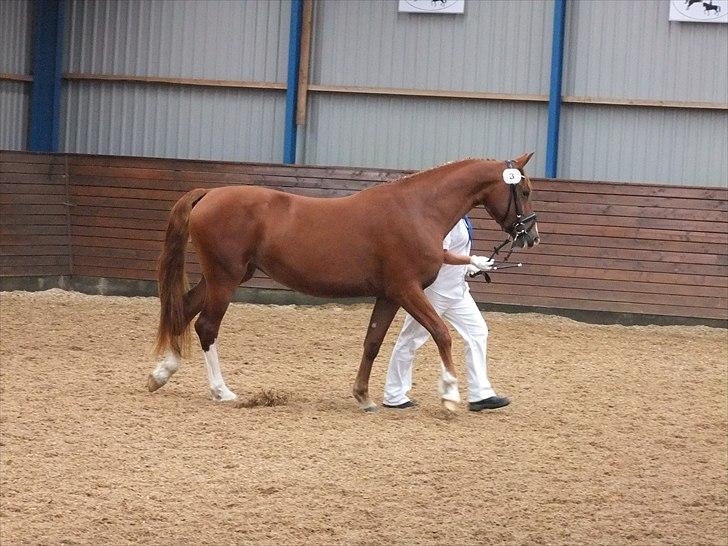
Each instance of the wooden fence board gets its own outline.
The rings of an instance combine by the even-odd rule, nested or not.
[[[20,162],[10,163],[0,162],[0,175],[5,176],[9,174],[19,174],[50,175],[64,175],[66,172],[66,168],[64,164],[56,162],[48,163],[28,163]]]
[[[4,240],[0,244],[0,256],[37,256],[35,255],[63,256],[68,257],[69,248],[67,244],[53,245],[33,243],[34,244],[12,245],[7,245]]]
[[[686,283],[690,286],[701,287],[714,287],[721,288],[728,285],[728,278],[719,276],[709,276],[698,274],[683,274],[622,270],[608,270],[597,268],[592,269],[557,266],[546,266],[534,265],[521,268],[508,270],[508,274],[513,284],[521,284],[517,279],[523,270],[527,270],[529,275],[538,276],[547,275],[569,279],[574,277],[584,279],[619,281],[627,283],[633,282],[652,283],[665,285]],[[141,259],[137,257],[129,260],[119,259],[113,259],[118,266],[126,268],[138,267],[142,269],[154,270],[156,266],[156,259]],[[89,262],[82,262],[74,256],[74,266]]]
[[[53,276],[68,275],[68,268],[67,264],[61,265],[48,265],[28,264],[22,263],[4,267],[0,267],[0,277],[32,277]]]
[[[728,212],[719,210],[704,210],[675,207],[650,207],[604,204],[581,203],[578,210],[580,214],[585,214],[611,217],[618,216],[649,218],[661,218],[688,221],[701,221],[720,222],[724,223],[728,221]],[[556,201],[539,200],[537,206],[539,215],[548,212],[562,213],[566,211],[573,214],[573,204]]]
[[[524,262],[524,267],[493,273],[494,284],[471,280],[471,290],[478,301],[512,305],[728,319],[728,189],[532,179],[542,245],[527,252],[518,250],[511,259]],[[52,271],[94,277],[153,280],[170,208],[184,192],[193,188],[253,184],[304,195],[332,197],[344,195],[409,174],[398,170],[215,162],[191,160],[0,152],[0,247],[2,275],[40,275]],[[471,212],[474,223],[474,251],[486,255],[505,235],[481,207]],[[258,272],[245,286],[282,290],[282,286]],[[200,269],[191,250],[186,257],[191,278],[199,277]],[[64,258],[73,262],[73,271],[64,271]]]
[[[153,252],[158,255],[162,247],[161,241],[151,241],[136,239],[112,239],[88,236],[84,237],[79,236],[74,239],[74,247],[79,248],[121,249],[133,249],[142,252]],[[655,253],[654,261],[660,263],[670,263],[685,265],[685,260],[680,259],[687,257],[689,262],[696,264],[702,264],[724,266],[728,265],[728,256],[697,254],[688,255],[681,253]],[[530,257],[539,256],[568,256],[576,258],[576,263],[580,265],[585,264],[578,259],[585,254],[569,254],[553,248],[542,248],[542,244],[537,250],[531,250],[526,258],[522,255],[517,256],[510,261],[516,262],[524,259],[528,269],[529,264],[534,264],[535,260],[528,261]],[[607,252],[599,255],[598,249],[586,248],[578,250],[594,251],[589,257],[611,258]],[[619,250],[614,253],[623,253],[623,250]],[[668,254],[676,256],[665,258]],[[603,249],[607,251],[614,249]],[[621,265],[618,261],[616,265]],[[726,271],[725,267],[722,271]]]
[[[537,205],[541,202],[557,202],[562,203],[608,205],[636,206],[644,208],[683,208],[691,210],[711,210],[728,211],[728,201],[720,199],[710,199],[698,198],[694,199],[642,196],[625,193],[629,189],[624,189],[619,193],[598,193],[562,191],[545,191],[536,187],[534,195],[534,201]]]

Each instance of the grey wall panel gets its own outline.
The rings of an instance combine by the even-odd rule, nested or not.
[[[669,0],[626,1],[622,0],[577,0],[568,2],[567,35],[564,59],[564,84],[563,91],[565,95],[695,101],[728,102],[728,71],[725,63],[728,56],[728,25],[669,22]],[[699,4],[692,9],[703,9]]]
[[[560,138],[559,178],[658,183],[700,186],[728,186],[728,157],[725,152],[728,139],[728,112],[693,110],[566,105],[562,109],[562,126]]]
[[[482,101],[443,100],[422,98],[414,100],[400,97],[360,96],[343,96],[334,94],[318,93],[311,97],[309,121],[305,127],[304,161],[311,164],[420,169],[467,157],[513,158],[524,152],[545,149],[547,121],[547,108],[544,104]],[[545,157],[541,154],[534,157],[527,171],[534,175],[543,175]]]
[[[33,9],[33,4],[31,0],[2,0],[0,4],[0,73],[31,74],[31,48]]]
[[[28,111],[30,88],[29,84],[21,82],[0,81],[0,149],[11,150],[27,150]]]
[[[126,75],[183,77],[191,78],[285,82],[287,66],[288,28],[290,13],[290,0],[204,1],[161,0],[156,1],[118,0],[114,1],[70,0],[67,10],[67,27],[64,66],[65,72]]]
[[[122,83],[68,82],[63,91],[61,139],[63,151],[68,152],[241,161],[280,162],[283,148],[283,121],[285,114],[285,93],[281,91],[264,91],[221,88],[198,88]]]
[[[398,13],[396,0],[318,0],[316,4],[314,26],[312,83],[335,85],[351,85],[528,94],[548,94],[553,4],[551,0],[514,1],[510,0],[466,1],[465,15],[441,15]]]
[[[27,75],[31,73],[33,2],[29,0],[0,1],[0,73]],[[0,149],[15,150],[27,150],[27,123],[29,99],[31,84],[28,82],[0,81]]]

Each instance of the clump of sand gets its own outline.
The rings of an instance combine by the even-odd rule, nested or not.
[[[251,396],[238,401],[233,404],[235,408],[269,407],[287,405],[289,398],[289,394],[285,392],[274,390],[276,389],[262,389],[261,391]]]

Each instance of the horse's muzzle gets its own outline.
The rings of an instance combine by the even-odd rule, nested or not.
[[[509,231],[513,241],[513,246],[521,248],[531,248],[534,246],[539,244],[540,239],[536,222],[536,215],[533,213],[525,217],[516,221],[511,227]]]
[[[525,248],[531,248],[539,244],[540,240],[540,236],[536,235],[535,236],[530,233],[520,233],[514,243],[516,247]]]

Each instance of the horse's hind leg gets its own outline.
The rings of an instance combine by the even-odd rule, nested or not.
[[[217,401],[229,401],[234,400],[238,397],[227,386],[222,375],[217,348],[217,339],[221,322],[229,305],[232,296],[238,285],[252,277],[256,267],[250,263],[243,275],[218,275],[214,281],[208,280],[207,296],[195,326],[204,354],[210,390],[213,399]]]
[[[376,405],[370,400],[368,391],[370,375],[374,359],[376,358],[384,338],[400,306],[384,298],[378,298],[373,309],[364,343],[364,349],[363,354],[353,389],[353,394],[360,408],[366,411],[372,411],[376,409]]]
[[[148,388],[151,393],[160,388],[167,383],[169,379],[179,368],[181,361],[181,356],[171,350],[167,350],[162,359],[148,377]],[[186,293],[183,300],[184,304],[185,326],[200,312],[205,296],[206,289],[204,276],[197,284]]]

